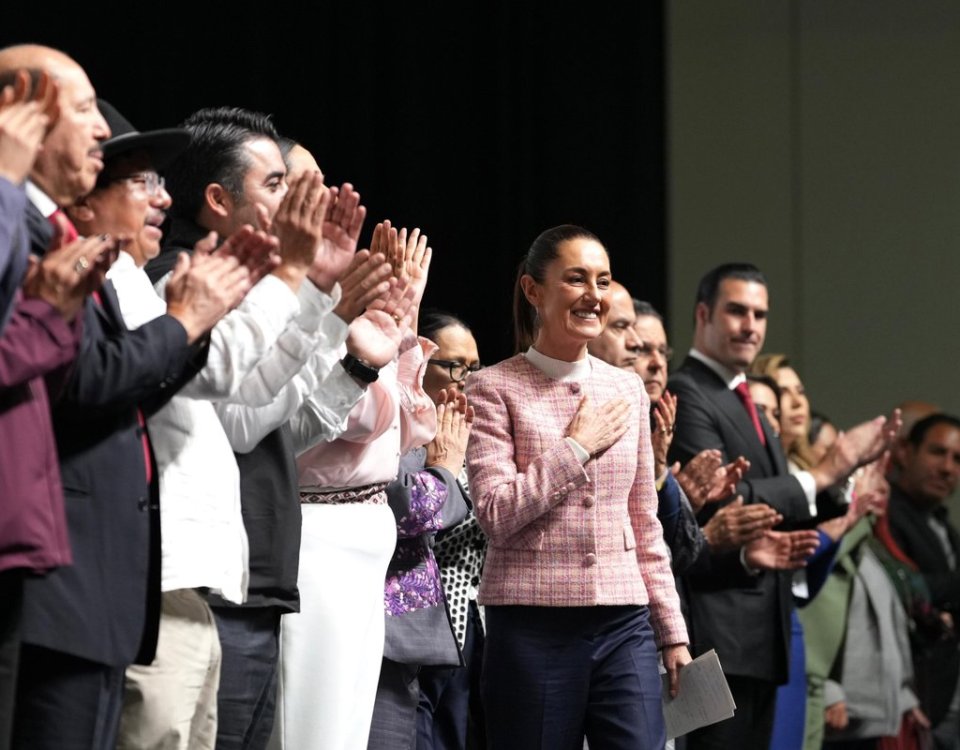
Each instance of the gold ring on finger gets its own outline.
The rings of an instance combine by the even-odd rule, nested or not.
[[[89,262],[84,256],[80,256],[76,261],[74,265],[74,270],[78,275],[82,275],[90,266]]]

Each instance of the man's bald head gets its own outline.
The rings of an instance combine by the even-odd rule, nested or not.
[[[40,45],[25,44],[0,49],[0,75],[22,69],[45,71],[54,79],[58,87],[59,118],[45,138],[30,175],[30,179],[60,206],[70,205],[93,188],[103,164],[99,143],[110,136],[109,127],[98,110],[95,91],[84,71],[74,60],[61,51]]]
[[[72,66],[78,66],[76,62],[65,53],[57,49],[35,44],[19,44],[0,49],[0,73],[23,68],[30,68],[49,71],[52,76],[56,69]]]
[[[312,153],[300,144],[294,144],[290,149],[285,158],[288,167],[287,176],[287,181],[291,183],[307,172],[322,172]]]

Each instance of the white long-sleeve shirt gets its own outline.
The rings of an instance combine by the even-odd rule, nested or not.
[[[262,404],[270,404],[285,386],[284,373],[298,372],[313,352],[311,346],[323,345],[318,330],[339,298],[339,288],[327,296],[305,281],[298,299],[280,279],[269,276],[260,281],[238,307],[216,325],[210,336],[210,349],[206,365],[199,375],[147,421],[157,463],[160,483],[162,542],[162,591],[206,587],[237,604],[245,600],[248,577],[248,546],[241,513],[239,473],[230,441],[222,427],[211,399],[243,399],[245,404],[232,404],[240,413],[254,414]],[[116,287],[125,322],[132,329],[165,312],[166,304],[154,289],[130,256],[124,253],[108,274]]]

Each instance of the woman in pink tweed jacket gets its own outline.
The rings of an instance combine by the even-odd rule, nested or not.
[[[640,378],[587,355],[586,343],[602,331],[609,305],[605,295],[611,279],[606,251],[592,233],[567,225],[545,231],[534,243],[519,270],[515,302],[519,354],[470,378],[466,392],[477,413],[466,460],[478,519],[490,539],[479,598],[486,607],[488,632],[483,684],[491,748],[580,748],[585,734],[593,747],[663,747],[664,735],[656,651],[658,643],[675,689],[678,668],[689,661],[687,636],[659,522],[649,432],[649,403]]]

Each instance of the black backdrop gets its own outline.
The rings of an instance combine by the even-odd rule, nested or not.
[[[480,4],[319,2],[294,10],[263,2],[247,11],[239,4],[195,2],[188,14],[179,3],[126,3],[113,7],[85,4],[81,11],[41,12],[22,2],[0,24],[0,44],[33,41],[64,49],[84,66],[97,90],[141,129],[172,126],[201,106],[229,104],[271,112],[281,132],[303,142],[316,156],[331,185],[351,180],[360,191],[369,210],[363,243],[379,218],[425,230],[435,257],[425,303],[458,313],[473,326],[486,364],[512,354],[510,307],[514,270],[530,241],[543,229],[559,223],[580,223],[595,232],[610,250],[614,275],[633,291],[663,309],[666,301],[663,0],[613,4],[585,3],[544,6],[500,0]]]

